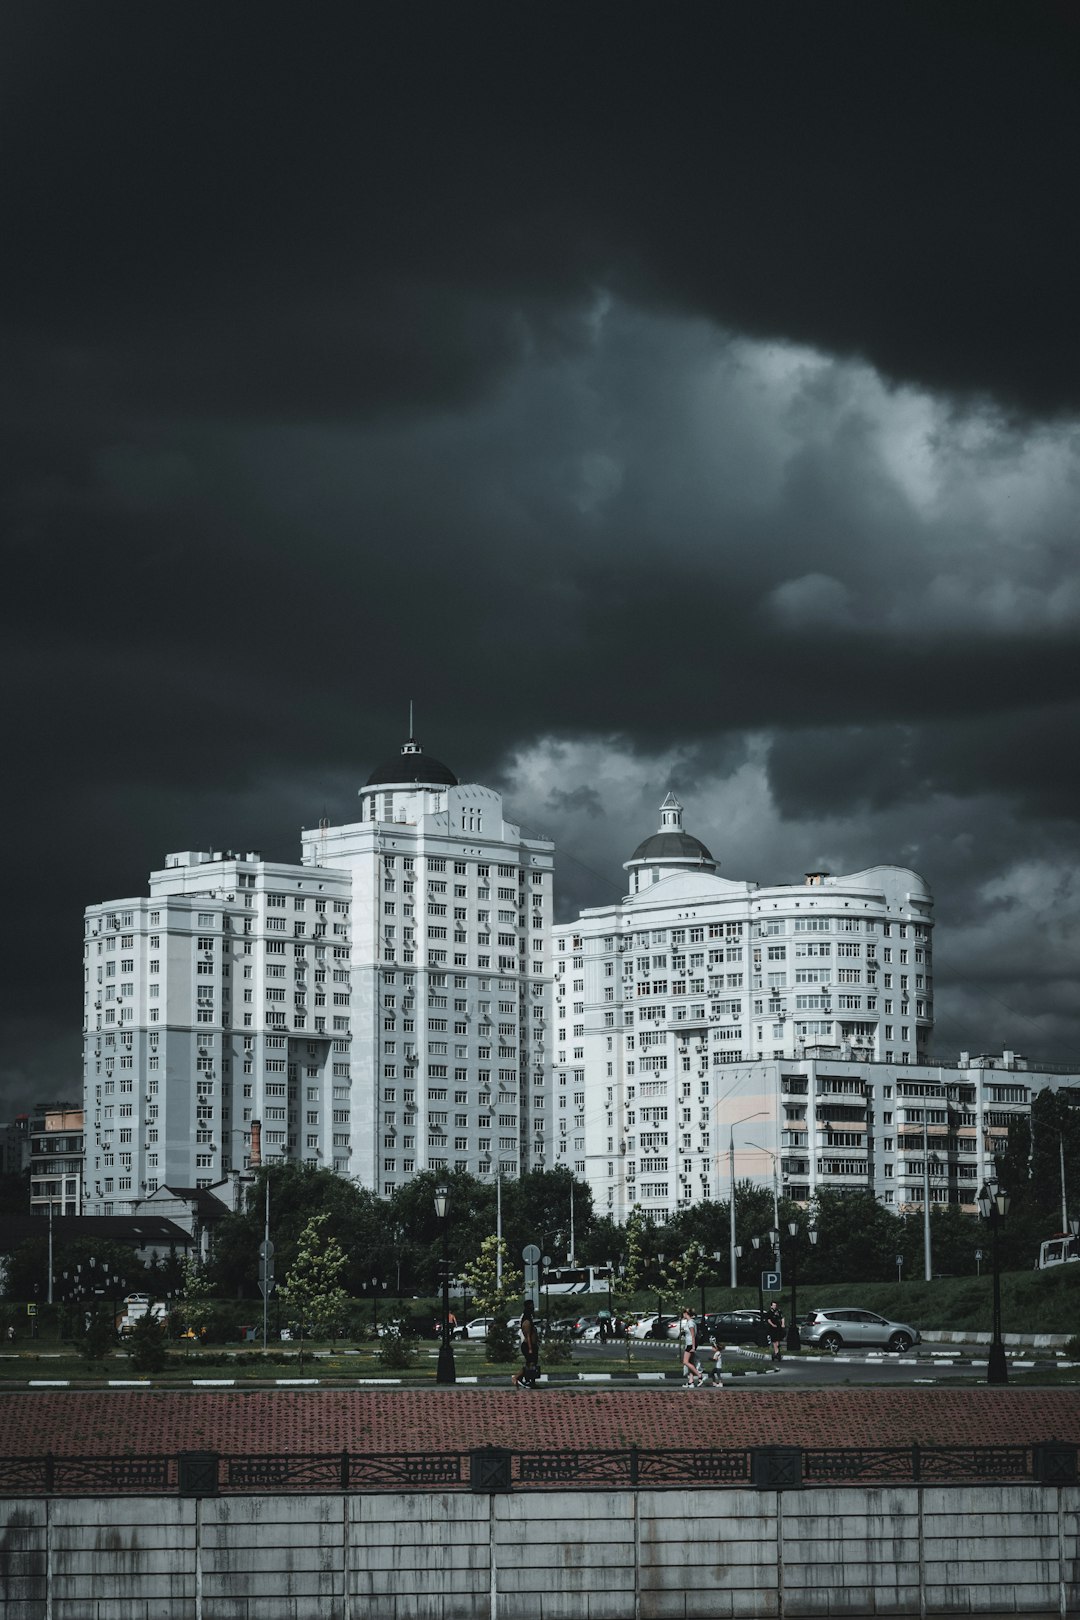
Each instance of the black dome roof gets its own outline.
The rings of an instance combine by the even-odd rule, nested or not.
[[[640,843],[633,853],[628,864],[639,861],[695,861],[715,865],[714,859],[707,847],[695,837],[683,831],[656,832]]]
[[[458,779],[443,763],[424,753],[420,744],[411,738],[402,746],[399,756],[377,768],[367,779],[365,787],[408,783],[430,785],[458,785]]]

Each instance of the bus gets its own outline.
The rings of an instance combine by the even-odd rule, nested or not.
[[[1080,1238],[1065,1234],[1056,1234],[1040,1244],[1037,1269],[1043,1269],[1064,1263],[1080,1261]]]
[[[583,1294],[593,1292],[607,1292],[613,1284],[614,1278],[612,1267],[605,1265],[595,1266],[554,1267],[543,1271],[541,1277],[541,1291],[549,1295]]]

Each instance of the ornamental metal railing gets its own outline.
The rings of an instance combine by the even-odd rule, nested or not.
[[[0,1457],[0,1496],[253,1495],[468,1490],[484,1492],[605,1489],[732,1488],[781,1489],[927,1482],[1077,1485],[1079,1448],[1073,1443],[1045,1442],[1039,1444],[869,1447],[800,1447],[794,1446],[514,1450],[491,1447],[463,1451],[395,1452],[259,1453],[191,1452],[93,1456],[55,1454]]]

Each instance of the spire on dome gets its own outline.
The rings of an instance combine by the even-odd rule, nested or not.
[[[683,807],[670,790],[661,806],[661,820],[658,832],[682,831],[682,821]]]

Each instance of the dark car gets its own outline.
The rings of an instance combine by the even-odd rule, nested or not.
[[[711,1341],[715,1333],[725,1343],[751,1343],[763,1341],[764,1333],[761,1314],[757,1311],[738,1310],[726,1312],[708,1313],[698,1322],[698,1341]]]

